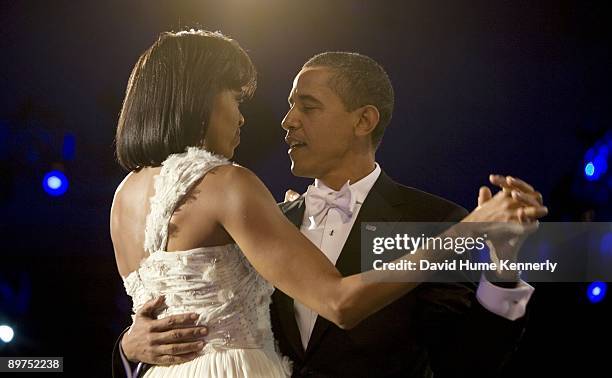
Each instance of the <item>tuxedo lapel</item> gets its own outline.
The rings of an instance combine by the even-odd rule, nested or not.
[[[304,351],[298,326],[295,318],[294,305],[294,300],[278,289],[273,293],[273,306],[275,306],[282,329],[281,331],[291,345],[298,356],[303,357]],[[305,210],[304,197],[302,196],[292,203],[280,205],[285,215],[296,227],[300,228]]]
[[[363,203],[353,226],[345,243],[337,261],[336,266],[340,273],[344,276],[360,273],[361,269],[361,258],[360,253],[361,235],[360,231],[362,222],[390,222],[399,221],[402,217],[402,213],[395,205],[402,203],[402,198],[397,194],[398,189],[394,182],[382,171],[378,180],[377,180]]]
[[[403,203],[403,199],[396,184],[383,172],[381,173],[362,205],[354,224],[345,243],[336,263],[336,267],[343,276],[347,276],[360,273],[361,269],[361,257],[360,252],[361,236],[360,232],[361,226],[361,222],[393,222],[402,220],[402,213],[396,205]],[[309,341],[306,353],[308,353],[317,346],[325,332],[332,323],[318,315],[311,337]]]
[[[296,227],[300,228],[301,226],[305,210],[305,199],[303,195],[296,200],[290,203],[281,205],[281,209],[285,215]]]

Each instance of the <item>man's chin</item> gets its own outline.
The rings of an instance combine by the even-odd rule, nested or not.
[[[296,162],[292,160],[291,169],[292,174],[297,177],[313,178],[315,177],[312,172],[311,172],[300,164],[296,164]]]

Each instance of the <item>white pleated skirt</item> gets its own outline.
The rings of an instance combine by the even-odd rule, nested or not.
[[[286,378],[291,376],[291,361],[286,357],[282,357],[273,351],[262,349],[227,349],[203,354],[193,360],[181,364],[166,366],[153,366],[145,373],[144,378],[187,378],[196,377],[219,378]]]

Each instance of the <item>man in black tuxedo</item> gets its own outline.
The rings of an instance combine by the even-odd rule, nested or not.
[[[286,215],[316,245],[322,250],[344,276],[360,273],[360,222],[456,222],[467,216],[467,211],[458,205],[433,195],[398,184],[388,177],[374,160],[375,151],[390,120],[393,107],[393,88],[383,68],[368,57],[353,53],[332,52],[317,55],[309,60],[295,78],[289,98],[290,108],[283,121],[294,175],[316,179],[303,196],[281,205]],[[425,283],[350,330],[341,329],[278,290],[274,294],[271,312],[273,328],[281,350],[294,361],[294,376],[341,377],[426,377],[435,372],[435,376],[494,376],[515,348],[525,326],[525,306],[533,289],[523,282],[514,281],[513,288],[499,287],[484,279],[479,285],[462,283],[444,284]],[[349,191],[351,206],[344,209],[329,198],[341,197]],[[371,134],[371,144],[357,145],[355,136]],[[325,216],[320,217],[322,197],[329,208]],[[481,201],[490,199],[490,191],[482,188]],[[349,213],[353,219],[340,216]],[[532,188],[522,185],[527,192]]]
[[[303,196],[280,205],[287,216],[336,266],[344,276],[360,272],[360,222],[396,222],[401,221],[456,222],[468,215],[465,209],[440,197],[398,184],[386,175],[375,161],[375,152],[390,121],[394,98],[392,86],[383,68],[372,59],[356,53],[322,53],[310,59],[295,78],[289,98],[290,108],[283,121],[294,175],[316,179]],[[514,276],[501,276],[507,283],[493,284],[483,276],[479,283],[425,283],[349,330],[342,330],[278,290],[274,294],[271,309],[272,326],[282,353],[294,360],[294,377],[428,377],[495,376],[516,347],[526,323],[526,305],[534,289]],[[137,314],[131,337],[118,338],[113,359],[115,374],[122,370],[120,344],[132,360],[160,363],[145,342],[153,331],[147,328],[156,304],[149,303]],[[541,196],[527,184],[517,179],[493,176],[490,181],[507,191],[514,190],[534,203],[541,204]],[[180,329],[173,344],[192,340],[197,329],[187,317],[176,316],[173,322],[154,332],[170,332],[176,328]],[[490,189],[481,188],[479,203],[491,198]],[[181,362],[180,352],[163,362]]]

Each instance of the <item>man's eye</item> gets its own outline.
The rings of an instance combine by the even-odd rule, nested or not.
[[[316,109],[316,107],[304,106],[301,108],[305,111],[311,111],[315,109]]]

